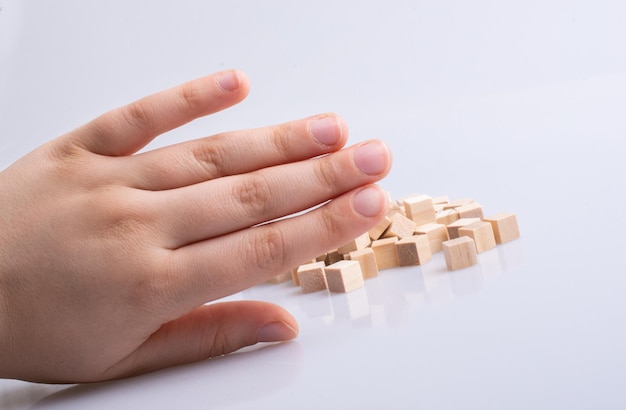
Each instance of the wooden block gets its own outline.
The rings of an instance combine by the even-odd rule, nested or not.
[[[460,218],[483,218],[483,208],[478,202],[473,202],[468,204],[460,206],[455,208],[458,212]]]
[[[447,267],[451,270],[457,270],[472,266],[477,264],[477,257],[476,250],[473,239],[466,236],[461,237],[443,242],[442,246]]]
[[[460,219],[458,211],[455,209],[447,209],[436,213],[436,223],[447,225],[448,225],[454,222],[459,219]]]
[[[370,238],[368,233],[363,233],[365,234],[360,235],[346,244],[338,248],[337,250],[339,254],[346,254],[352,251],[363,249],[369,246],[371,242]]]
[[[430,223],[416,227],[415,232],[418,235],[426,235],[429,241],[432,254],[436,253],[442,250],[441,243],[449,239],[448,231],[447,230],[446,225],[434,223]]]
[[[290,272],[292,277],[292,281],[295,287],[296,286],[300,286],[300,284],[297,273],[298,267],[293,267]]]
[[[371,240],[376,240],[380,238],[388,227],[391,225],[391,219],[389,216],[385,216],[383,220],[381,220],[378,224],[368,231],[369,237],[370,235]]]
[[[343,260],[343,255],[338,252],[338,250],[332,250],[326,254],[326,258],[324,261],[326,265],[330,265],[337,262],[341,260]]]
[[[364,286],[364,280],[359,261],[347,260],[343,260],[326,267],[325,271],[328,288],[331,292],[349,292]]]
[[[289,271],[277,275],[267,280],[267,283],[278,284],[286,282],[290,280],[292,280],[292,275],[291,271]]]
[[[412,220],[399,213],[395,213],[391,218],[391,223],[385,231],[382,236],[383,238],[396,237],[401,239],[407,237],[413,236],[413,232],[417,224]]]
[[[440,212],[444,211],[445,204],[433,204],[434,209],[436,214],[440,213]]]
[[[303,293],[308,293],[328,289],[325,273],[325,266],[324,262],[316,262],[299,266],[297,270],[297,276]]]
[[[466,205],[471,203],[475,201],[474,200],[470,198],[465,198],[463,199],[459,199],[452,201],[445,205],[444,209],[451,209],[456,208],[460,206]]]
[[[434,197],[432,199],[433,204],[448,204],[449,202],[449,197],[446,195],[442,196]]]
[[[459,237],[458,231],[459,229],[472,223],[480,221],[480,218],[462,218],[452,223],[447,226],[448,234],[450,239],[454,239]]]
[[[493,231],[492,226],[489,222],[479,221],[460,228],[458,232],[460,237],[464,236],[471,237],[474,241],[477,253],[481,253],[493,248],[496,246],[496,242]]]
[[[431,197],[427,195],[417,195],[406,198],[403,202],[405,210],[406,216],[418,225],[422,225],[428,223],[436,222],[435,211]]]
[[[432,255],[430,243],[427,235],[417,235],[399,240],[396,244],[396,248],[399,260],[400,266],[422,265],[432,259]]]
[[[398,255],[396,249],[395,244],[398,240],[397,236],[392,238],[380,239],[372,242],[371,249],[373,250],[378,268],[380,270],[388,269],[399,266],[399,262]]]
[[[348,255],[350,260],[357,261],[360,263],[362,274],[365,280],[379,276],[379,271],[374,252],[371,248],[368,248],[352,252]]]
[[[511,213],[499,213],[483,219],[492,225],[496,242],[496,243],[501,244],[511,241],[520,237],[520,232],[515,214]]]

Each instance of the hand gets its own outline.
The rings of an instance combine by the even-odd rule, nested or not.
[[[370,141],[343,150],[348,132],[342,119],[329,114],[253,130],[230,132],[141,153],[136,153],[158,135],[198,118],[224,109],[246,98],[249,86],[244,73],[226,70],[161,92],[105,114],[78,129],[45,144],[0,173],[0,376],[43,382],[88,382],[129,376],[231,352],[256,342],[289,340],[298,334],[297,322],[286,310],[269,303],[248,301],[205,304],[261,282],[340,245],[373,227],[386,212],[386,194],[373,184],[389,173],[391,156],[383,142]],[[325,205],[298,216],[265,223],[321,204]]]

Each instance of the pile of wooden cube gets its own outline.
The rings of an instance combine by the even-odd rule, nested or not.
[[[520,236],[516,215],[509,213],[500,213],[484,218],[482,205],[472,199],[462,199],[451,201],[446,197],[433,197],[426,195],[413,195],[398,201],[390,201],[389,213],[377,226],[346,244],[290,271],[276,276],[269,281],[279,283],[291,280],[294,285],[301,287],[303,293],[327,290],[334,292],[349,292],[364,286],[364,281],[378,276],[380,270],[404,266],[421,265],[431,260],[433,253],[443,252],[448,269],[455,270],[477,265],[477,254],[487,251],[498,245],[514,240]]]

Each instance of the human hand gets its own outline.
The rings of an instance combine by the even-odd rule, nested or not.
[[[344,149],[348,132],[342,119],[329,114],[258,129],[224,133],[142,153],[136,153],[158,135],[198,118],[224,109],[241,101],[248,93],[248,79],[239,71],[225,71],[161,92],[105,114],[78,129],[41,146],[0,173],[0,377],[46,382],[88,382],[123,377],[225,354],[258,342],[287,340],[297,336],[297,322],[287,311],[271,303],[249,301],[206,303],[250,287],[344,243],[373,227],[386,212],[386,194],[373,184],[388,173],[392,161],[386,145],[374,140]],[[296,217],[265,223],[321,204],[325,205]]]

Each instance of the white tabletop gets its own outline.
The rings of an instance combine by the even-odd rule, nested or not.
[[[515,409],[620,409],[626,407],[626,269],[625,119],[626,95],[626,3],[611,1],[528,0],[524,1],[313,1],[109,1],[105,2],[0,0],[0,169],[5,167],[28,151],[104,111],[165,87],[230,66],[247,71],[253,84],[250,98],[239,106],[161,137],[151,148],[222,131],[275,123],[330,110],[345,116],[354,142],[374,137],[384,139],[394,152],[395,168],[382,184],[395,198],[414,193],[477,199],[488,213],[516,212],[523,237],[480,255],[477,267],[448,272],[441,253],[425,266],[387,270],[352,294],[302,293],[292,285],[260,285],[229,298],[270,300],[287,308],[299,320],[301,334],[294,342],[253,348],[221,358],[125,380],[77,386],[55,386],[0,380],[0,408],[5,409],[334,408]]]

